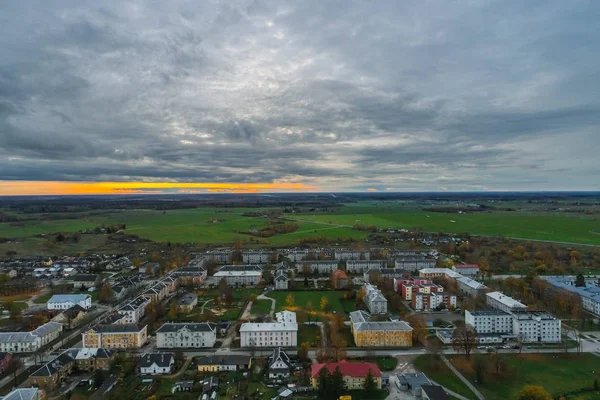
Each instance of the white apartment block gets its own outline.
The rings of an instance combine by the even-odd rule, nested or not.
[[[456,279],[458,288],[460,292],[464,294],[472,297],[476,297],[484,294],[487,289],[486,286],[470,278],[466,277],[461,277]]]
[[[76,305],[78,305],[87,310],[91,307],[92,302],[91,295],[87,294],[56,294],[49,299],[47,303],[47,310],[65,310],[70,308]]]
[[[473,326],[478,334],[512,334],[513,330],[513,317],[508,312],[497,310],[469,311],[465,309],[465,324]]]
[[[375,286],[368,283],[365,283],[364,287],[365,293],[364,301],[368,308],[371,314],[387,314],[387,299],[383,295],[379,289]]]
[[[535,342],[540,343],[553,343],[561,341],[561,321],[549,313],[536,311],[519,311],[513,313],[513,334],[517,335],[524,342],[531,343]]]
[[[13,353],[26,352],[32,352],[37,350],[41,347],[59,338],[64,326],[59,323],[52,321],[42,325],[30,332],[4,332],[0,333],[0,352],[9,352]]]
[[[212,250],[214,251],[210,251],[206,252],[206,257],[207,255],[208,259],[213,261],[216,263],[220,264],[224,264],[231,263],[232,259],[232,251],[230,250]]]
[[[316,272],[320,274],[330,274],[334,271],[338,269],[338,261],[305,261],[297,264],[297,272],[301,274],[304,270],[305,266],[306,266],[312,274]]]
[[[217,331],[217,325],[213,323],[164,323],[156,332],[156,344],[157,348],[211,348],[215,346]]]
[[[346,273],[364,273],[368,271],[373,268],[382,269],[387,267],[387,261],[383,260],[347,260],[346,263]]]
[[[475,264],[455,264],[451,269],[465,276],[474,276],[479,275],[480,269],[479,265]]]
[[[580,296],[582,303],[582,307],[586,310],[597,315],[600,315],[600,287],[597,286],[598,279],[597,275],[592,278],[586,276],[586,287],[578,287],[574,286],[575,276],[548,276],[542,278],[555,287],[561,289],[574,293]]]
[[[284,256],[288,258],[291,261],[296,263],[299,262],[306,260],[309,254],[309,250],[289,250],[291,251],[284,252]]]
[[[486,294],[486,303],[488,307],[508,312],[519,311],[527,311],[527,306],[523,304],[509,296],[506,295],[501,292],[496,291],[487,293]]]
[[[271,251],[253,250],[247,251],[242,251],[242,260],[244,264],[264,264],[271,263],[273,256],[277,254]]]
[[[423,255],[416,255],[412,256],[401,256],[394,259],[395,268],[414,272],[422,269],[429,268],[434,268],[436,265],[436,260],[427,258]]]
[[[117,311],[118,313],[124,316],[123,323],[132,324],[137,324],[145,314],[146,307],[150,303],[150,299],[144,296],[140,296],[135,299],[127,304],[121,307]]]
[[[242,348],[247,347],[297,347],[298,343],[298,326],[295,313],[287,311],[276,313],[277,322],[263,323],[246,323],[242,324],[240,330],[241,342],[240,344]]]
[[[220,279],[225,279],[227,285],[232,287],[251,286],[257,286],[262,278],[262,271],[254,271],[251,270],[247,271],[219,271],[212,276],[215,278],[215,286],[222,280]]]
[[[334,258],[339,261],[356,260],[370,260],[370,254],[368,250],[364,251],[350,250],[334,250]]]

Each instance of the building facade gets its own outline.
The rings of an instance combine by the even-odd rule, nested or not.
[[[83,346],[92,348],[97,347],[101,347],[111,349],[133,349],[142,347],[147,341],[147,326],[135,324],[115,324],[111,325],[99,325],[82,333],[82,340]]]
[[[77,305],[87,310],[91,307],[92,304],[91,295],[87,294],[59,294],[51,296],[47,303],[47,310],[65,310]]]
[[[157,348],[211,348],[215,345],[217,333],[217,325],[213,323],[164,323],[156,332],[156,344]]]
[[[334,250],[334,259],[338,261],[357,260],[370,260],[370,254],[368,250],[360,251],[362,250]]]
[[[244,264],[267,264],[272,262],[274,257],[276,258],[276,253],[271,251],[255,250],[242,251],[242,260]]]
[[[436,264],[436,260],[427,258],[425,255],[413,255],[409,256],[400,256],[394,258],[394,264],[396,269],[402,269],[413,272],[421,269],[430,268],[434,268]]]
[[[297,347],[297,341],[298,325],[296,321],[296,314],[288,311],[284,311],[276,314],[276,318],[277,322],[261,323],[245,323],[241,325],[240,332],[241,342],[240,344],[242,348],[267,347]]]
[[[146,307],[150,304],[150,299],[144,296],[140,296],[135,299],[127,304],[121,307],[117,311],[118,313],[124,316],[123,322],[129,324],[135,324],[139,323],[141,319],[145,314]]]
[[[305,261],[297,264],[297,273],[303,273],[306,268],[310,273],[315,274],[315,273],[320,274],[327,275],[338,269],[338,261],[328,261],[323,260],[319,261]]]
[[[346,260],[346,272],[351,274],[358,273],[364,273],[373,268],[380,269],[387,268],[387,261],[383,260]]]
[[[140,373],[143,375],[159,375],[170,374],[173,370],[174,365],[175,363],[174,359],[174,355],[170,353],[148,353],[143,355],[140,361]]]
[[[382,374],[378,366],[374,363],[362,362],[348,362],[344,360],[337,363],[313,364],[311,366],[311,385],[316,389],[319,384],[319,373],[322,368],[326,368],[331,375],[338,367],[341,372],[344,380],[344,385],[347,390],[360,390],[364,389],[365,378],[369,375],[369,369],[378,389],[381,389],[382,381]]]
[[[350,312],[351,331],[356,346],[361,347],[412,347],[412,335],[413,329],[409,324],[403,321],[385,321],[371,322],[369,314],[361,310]]]
[[[365,295],[363,300],[369,310],[372,314],[387,314],[387,300],[376,286],[366,283],[363,287],[365,291]]]

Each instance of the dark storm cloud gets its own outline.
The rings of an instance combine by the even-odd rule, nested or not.
[[[325,1],[292,2],[243,0],[227,2],[53,1],[0,3],[0,180],[162,180],[226,182],[299,181],[328,190],[361,190],[371,186],[383,190],[556,189],[588,189],[600,186],[595,148],[600,147],[598,81],[600,36],[593,28],[600,6],[590,1],[377,2]]]

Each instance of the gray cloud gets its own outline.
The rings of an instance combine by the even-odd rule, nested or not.
[[[398,190],[443,190],[594,189],[600,186],[596,149],[600,146],[598,80],[600,36],[593,27],[600,5],[590,1],[471,1],[440,2],[382,1],[375,5],[360,1],[317,1],[287,2],[266,0],[145,2],[141,1],[70,1],[6,2],[0,3],[0,180],[176,180],[184,182],[302,182],[329,190],[361,190],[370,187]]]

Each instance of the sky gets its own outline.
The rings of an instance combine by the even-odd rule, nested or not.
[[[598,190],[600,186],[600,53],[600,2],[569,0],[461,0],[297,1],[239,0],[218,1],[34,0],[0,2],[0,194],[76,194],[190,192],[341,191],[405,191]]]

